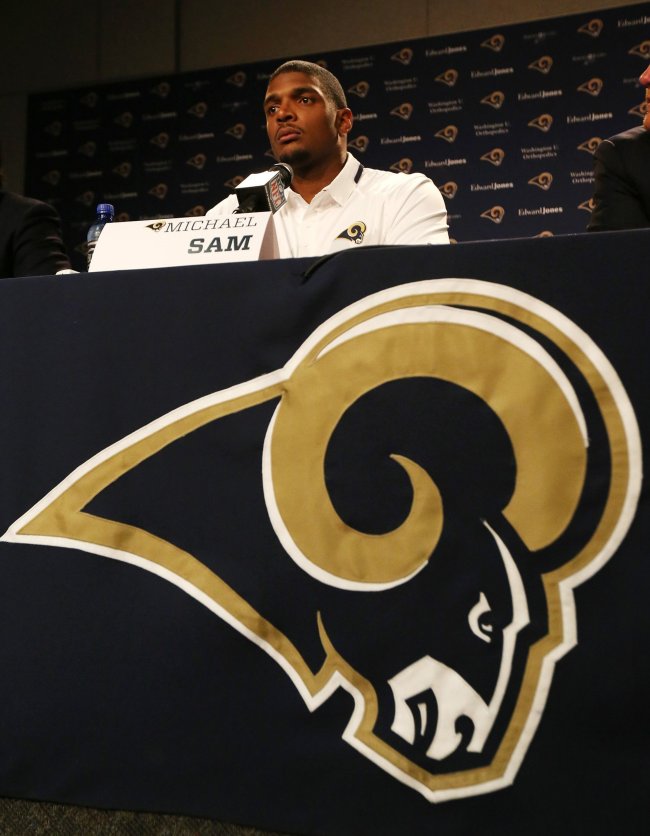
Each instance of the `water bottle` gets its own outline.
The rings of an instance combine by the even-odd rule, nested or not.
[[[96,243],[106,223],[112,222],[114,217],[114,209],[113,205],[106,203],[98,203],[96,210],[96,220],[90,227],[87,234],[87,264],[90,265]]]

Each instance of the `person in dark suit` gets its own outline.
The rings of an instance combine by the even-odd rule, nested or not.
[[[591,231],[615,230],[650,227],[650,65],[640,77],[639,81],[646,89],[646,112],[642,126],[636,127],[606,139],[600,143],[594,155],[594,167],[595,181],[591,219],[587,229]]]
[[[55,274],[59,271],[70,268],[70,263],[63,244],[59,216],[53,207],[43,202],[0,189],[0,278]]]

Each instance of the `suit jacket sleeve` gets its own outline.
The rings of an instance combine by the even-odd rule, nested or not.
[[[598,147],[594,156],[595,187],[593,196],[594,204],[588,230],[593,231],[615,230],[647,227],[650,223],[640,194],[633,180],[630,176],[615,144],[609,140],[604,140]]]
[[[34,202],[26,211],[14,234],[13,251],[13,276],[49,275],[71,266],[63,244],[59,218],[53,207],[43,202]]]

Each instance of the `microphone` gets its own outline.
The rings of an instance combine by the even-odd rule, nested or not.
[[[251,174],[242,181],[235,189],[239,204],[233,213],[277,212],[286,202],[285,189],[289,187],[293,177],[293,170],[290,165],[281,162],[275,164],[265,172]]]

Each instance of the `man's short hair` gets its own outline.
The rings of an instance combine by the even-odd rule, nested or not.
[[[278,75],[286,73],[302,73],[311,77],[317,80],[327,99],[338,109],[347,107],[346,97],[343,89],[339,81],[330,71],[319,65],[314,63],[302,60],[290,60],[279,66],[271,75],[269,81],[275,79]]]

